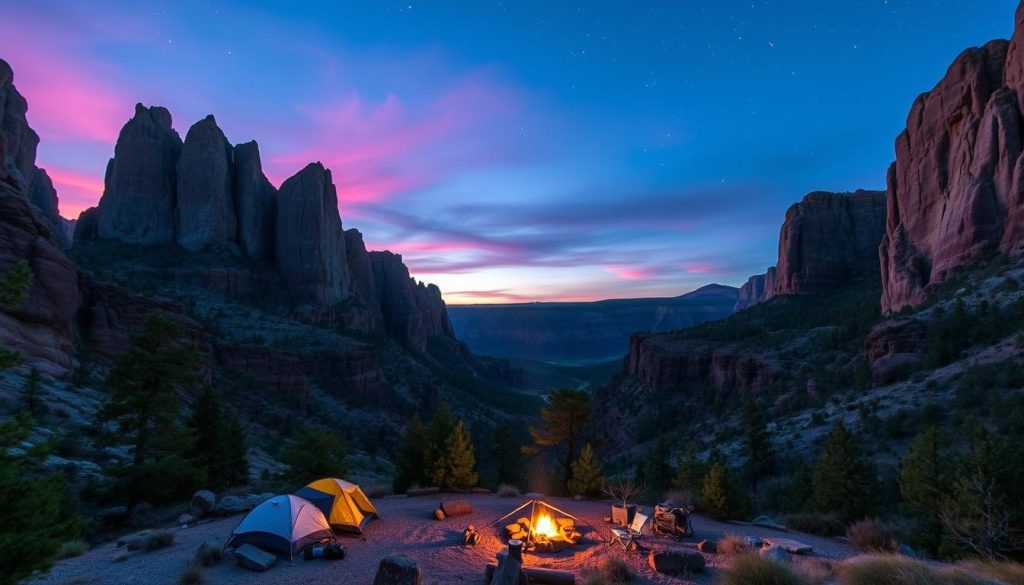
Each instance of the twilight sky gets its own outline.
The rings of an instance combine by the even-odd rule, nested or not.
[[[314,159],[333,169],[344,225],[361,229],[370,248],[401,252],[416,277],[440,284],[449,303],[674,296],[710,282],[738,285],[775,261],[777,233],[786,208],[809,191],[882,187],[896,138],[915,95],[932,88],[961,49],[1011,34],[1015,0],[824,0],[450,1],[102,1],[6,0],[0,25],[0,56],[14,67],[16,85],[30,102],[29,121],[42,137],[38,161],[56,182],[64,216],[73,217],[98,200],[116,135],[137,102],[169,107],[181,136],[198,119],[212,112],[232,142],[259,140],[268,176],[276,185]]]

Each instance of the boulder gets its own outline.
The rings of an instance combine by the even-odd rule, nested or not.
[[[214,510],[216,503],[216,496],[212,491],[206,490],[201,490],[194,493],[192,497],[190,506],[191,514],[200,518],[210,513]]]
[[[254,141],[234,146],[234,180],[238,210],[238,228],[239,244],[246,255],[258,259],[272,259],[274,251],[274,234],[277,191],[263,173],[258,144]]]
[[[420,572],[417,564],[415,561],[404,556],[396,555],[390,555],[381,560],[374,580],[372,585],[420,585]]]
[[[192,524],[196,521],[196,517],[191,514],[186,513],[179,516],[177,520],[177,524],[181,526],[186,526]]]
[[[788,563],[791,559],[791,553],[784,548],[780,546],[765,545],[759,549],[759,553],[762,557],[774,560],[779,562]]]
[[[115,146],[115,153],[107,167],[104,193],[99,203],[98,235],[102,238],[140,244],[170,243],[175,241],[175,207],[177,174],[176,167],[182,148],[181,138],[172,127],[171,115],[167,109],[160,107],[147,107],[137,103],[134,117],[122,128]]]
[[[651,551],[648,555],[648,563],[651,568],[660,573],[673,575],[678,574],[702,572],[706,563],[703,555],[696,551],[674,550],[663,550],[661,551]]]
[[[250,510],[259,504],[254,502],[247,496],[225,496],[218,501],[213,511],[216,515],[225,516],[239,514]]]
[[[234,550],[233,554],[237,565],[252,571],[261,572],[270,568],[277,562],[277,556],[256,547],[250,544],[244,544]]]
[[[207,247],[223,247],[236,242],[237,226],[233,188],[234,177],[233,150],[211,114],[195,124],[189,129],[176,166],[177,187],[176,214],[176,242],[187,250],[197,250]]]
[[[306,301],[330,306],[347,298],[350,284],[346,259],[345,238],[338,210],[337,194],[330,172],[319,163],[312,163],[282,184],[277,196],[277,215],[275,227],[276,263],[289,288]]]

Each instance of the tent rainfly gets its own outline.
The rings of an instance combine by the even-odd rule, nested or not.
[[[265,501],[247,514],[233,532],[225,548],[234,549],[246,543],[293,558],[309,545],[334,540],[334,535],[324,515],[314,504],[300,497],[292,495],[280,495]]]
[[[313,482],[297,491],[296,495],[313,503],[323,514],[332,528],[339,531],[361,533],[365,523],[371,519],[380,517],[376,509],[358,485],[341,479],[333,478],[325,478]]]

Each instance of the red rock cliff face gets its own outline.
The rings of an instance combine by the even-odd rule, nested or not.
[[[688,385],[698,387],[711,386],[717,389],[744,392],[756,392],[765,388],[779,378],[779,368],[759,354],[744,352],[731,346],[714,346],[692,341],[673,340],[666,335],[635,334],[630,341],[630,349],[625,363],[626,371],[652,389],[677,389]]]
[[[861,190],[851,194],[817,192],[809,194],[800,202],[790,207],[780,232],[777,276],[768,297],[792,294],[823,293],[863,277],[875,277],[878,270],[877,248],[885,231],[885,193]]]
[[[740,310],[780,295],[822,293],[856,280],[877,275],[879,266],[877,248],[885,232],[886,218],[886,197],[884,192],[859,190],[853,193],[812,192],[789,208],[780,231],[777,265],[769,268],[765,274],[752,276],[741,290],[735,310]]]
[[[882,309],[888,313],[923,302],[934,286],[947,280],[958,268],[991,251],[1017,255],[1024,250],[1024,164],[1022,160],[1022,94],[1024,82],[1024,4],[1017,9],[1016,28],[1012,41],[995,40],[980,48],[967,49],[954,61],[941,81],[931,91],[916,98],[907,119],[907,127],[896,140],[896,160],[889,170],[887,200],[889,213],[885,237],[879,249],[883,289]]]

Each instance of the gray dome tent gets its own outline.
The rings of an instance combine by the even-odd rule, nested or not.
[[[280,495],[263,502],[247,514],[235,529],[227,544],[227,548],[234,549],[246,543],[293,558],[309,545],[321,542],[335,540],[333,533],[324,515],[314,504],[303,498],[292,495]]]

